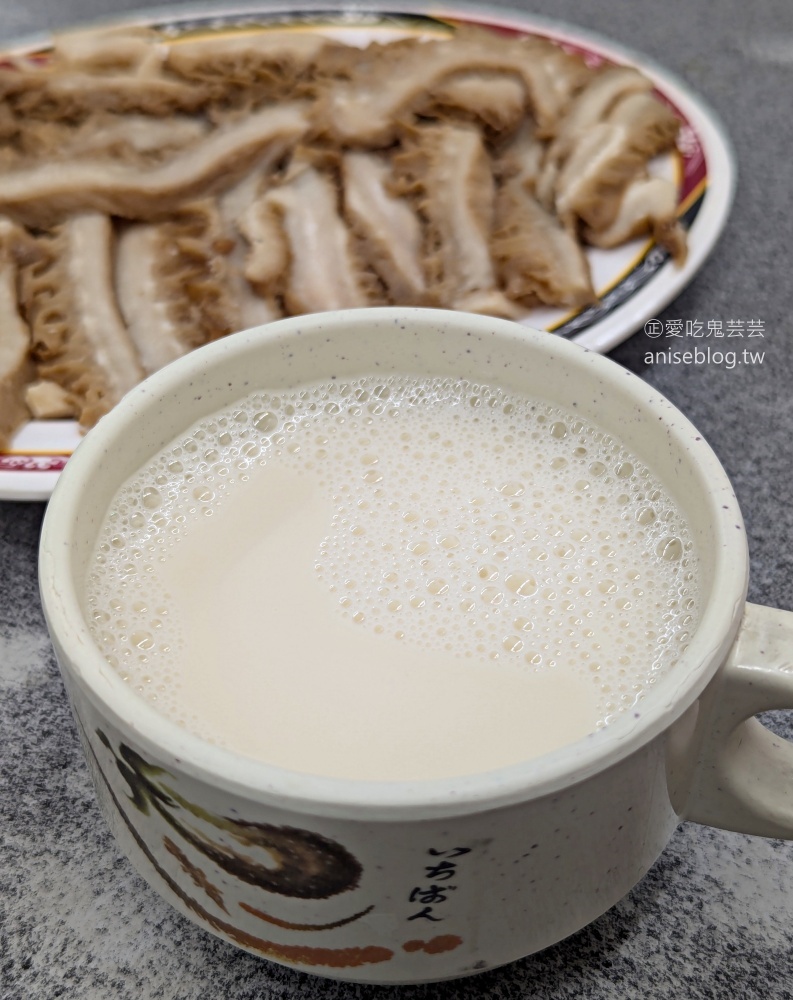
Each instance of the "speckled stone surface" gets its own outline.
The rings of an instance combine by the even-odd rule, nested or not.
[[[440,985],[391,988],[352,986],[289,971],[225,945],[183,919],[140,879],[116,847],[100,816],[45,630],[37,594],[35,549],[44,505],[0,503],[0,992],[1,1000],[50,1000],[55,997],[184,1000],[208,1000],[350,1000],[365,997],[452,1000],[534,998],[738,998],[772,1000],[793,997],[793,845],[683,824],[648,876],[626,898],[589,927],[541,954],[479,977]],[[613,352],[613,357],[654,384],[689,416],[713,445],[734,484],[745,515],[752,563],[750,600],[793,609],[793,379],[790,185],[793,141],[789,96],[793,89],[793,9],[788,0],[725,0],[716,7],[676,0],[662,4],[616,0],[590,5],[542,0],[531,11],[582,25],[644,52],[688,81],[718,112],[731,134],[739,166],[739,191],[724,237],[698,277],[659,318],[702,321],[759,318],[765,323],[764,363],[728,369],[714,365],[647,365],[644,354],[658,345],[640,332]],[[0,6],[0,41],[133,7],[131,0],[18,0]],[[776,712],[768,721],[783,735],[793,736],[790,715]]]

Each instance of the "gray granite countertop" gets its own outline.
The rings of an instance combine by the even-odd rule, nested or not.
[[[676,998],[793,998],[793,844],[683,824],[651,871],[627,897],[583,931],[538,955],[467,981],[396,989],[346,985],[283,969],[215,939],[182,918],[143,882],[117,848],[100,816],[42,618],[36,584],[36,550],[43,504],[0,502],[0,997],[5,1000],[49,1000],[54,997],[183,1000],[270,1000],[303,997],[330,1000],[375,996],[399,998]],[[665,320],[763,320],[765,359],[731,369],[714,364],[647,365],[644,354],[657,345],[639,331],[611,356],[652,383],[688,415],[710,441],[732,479],[746,518],[751,559],[750,600],[793,609],[793,332],[790,319],[793,214],[790,197],[793,157],[793,7],[788,0],[724,0],[719,4],[606,0],[584,6],[571,0],[535,0],[531,11],[581,25],[645,53],[686,80],[718,113],[732,137],[740,172],[736,202],[724,235],[697,278],[658,318]],[[0,5],[0,42],[134,7],[133,0],[13,0]],[[783,735],[793,736],[790,716],[777,712],[769,721]]]

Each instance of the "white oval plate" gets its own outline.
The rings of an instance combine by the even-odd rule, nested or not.
[[[297,24],[357,44],[415,34],[447,34],[458,23],[485,25],[509,33],[542,35],[583,56],[592,66],[605,62],[636,66],[653,81],[658,95],[671,105],[683,122],[675,152],[652,165],[660,174],[678,179],[678,214],[688,231],[688,255],[684,266],[674,265],[666,251],[644,238],[613,250],[587,249],[599,304],[573,313],[548,309],[531,310],[520,322],[564,336],[603,354],[625,340],[648,320],[660,313],[691,280],[714,246],[728,217],[735,187],[735,160],[724,128],[705,103],[681,81],[640,54],[577,28],[511,11],[459,4],[443,7],[400,2],[398,14],[380,0],[369,0],[359,6],[340,2],[331,10],[309,3],[220,7],[214,5],[166,8],[129,15],[112,23],[146,25],[162,31],[170,40],[187,31],[221,32],[228,29],[280,27]],[[49,497],[60,472],[81,436],[71,420],[28,423],[16,436],[9,451],[0,454],[0,500],[43,500]],[[52,43],[51,36],[41,36],[5,48],[14,55],[46,52]]]

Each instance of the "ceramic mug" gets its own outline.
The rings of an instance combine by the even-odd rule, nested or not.
[[[685,417],[651,387],[613,362],[561,339],[497,319],[421,309],[381,309],[319,314],[280,321],[215,342],[172,364],[137,387],[86,436],[58,482],[46,514],[41,542],[40,585],[46,618],[104,813],[119,843],[145,878],[184,915],[228,941],[265,958],[308,972],[357,982],[412,983],[464,976],[510,962],[557,942],[605,912],[649,870],[682,818],[769,837],[793,837],[793,749],[753,718],[761,710],[793,706],[793,614],[745,604],[749,561],[742,520],[730,483],[712,451]],[[287,387],[332,376],[354,376],[373,371],[466,377],[550,400],[590,418],[646,461],[685,512],[702,561],[702,618],[683,657],[642,702],[641,713],[626,713],[593,736],[526,763],[455,779],[381,783],[310,776],[269,766],[206,743],[158,714],[109,668],[90,636],[79,599],[87,562],[108,503],[121,483],[182,430],[256,387]]]

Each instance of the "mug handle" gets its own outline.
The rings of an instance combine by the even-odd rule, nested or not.
[[[775,734],[753,717],[760,712],[776,709],[793,709],[793,613],[747,603],[741,626],[732,649],[716,680],[714,700],[705,722],[706,729],[695,779],[682,819],[739,832],[773,838],[793,839],[793,743]]]

